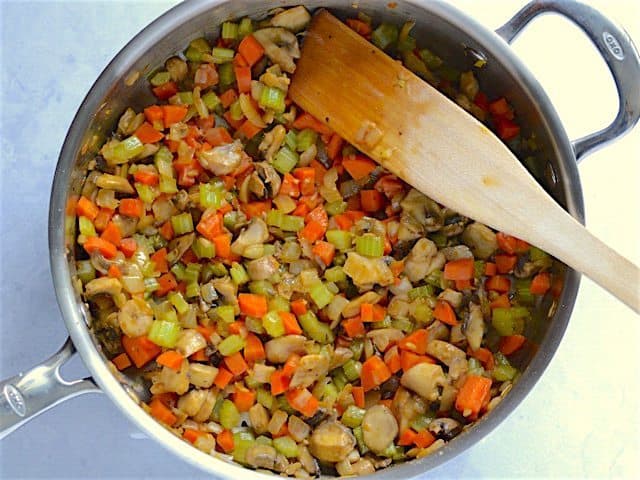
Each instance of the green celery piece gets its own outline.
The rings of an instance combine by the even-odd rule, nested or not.
[[[160,346],[168,348],[173,348],[178,340],[181,330],[180,326],[177,322],[158,320],[154,320],[147,337],[154,343]]]
[[[241,39],[242,38],[253,33],[253,24],[251,19],[247,17],[245,17],[240,21],[238,29],[238,35]]]
[[[334,296],[334,294],[328,290],[325,284],[319,282],[311,288],[309,293],[311,297],[316,304],[319,309],[323,308],[330,303]]]
[[[288,458],[293,458],[297,457],[298,453],[298,448],[296,443],[290,436],[284,436],[273,439],[273,445],[277,452],[283,455]]]
[[[319,321],[315,314],[308,310],[307,312],[299,316],[298,319],[302,328],[308,337],[322,344],[332,343],[334,340],[334,335],[328,324]]]
[[[239,335],[235,334],[229,336],[222,341],[218,346],[218,350],[222,356],[229,356],[240,351],[244,348],[245,344],[244,339]]]
[[[384,239],[377,235],[367,233],[363,235],[356,238],[356,252],[361,255],[371,257],[381,257],[384,252]]]
[[[317,132],[313,130],[309,129],[303,129],[297,134],[296,139],[296,150],[299,152],[303,152],[316,143],[318,136]]]
[[[296,232],[304,228],[304,218],[302,217],[290,215],[285,215],[283,218],[282,223],[280,227],[283,231],[287,231]]]
[[[233,262],[230,269],[230,274],[233,280],[236,285],[241,285],[247,283],[250,279],[244,267],[240,264],[236,262]]]
[[[171,77],[168,71],[161,71],[154,74],[150,80],[151,84],[156,87],[162,85],[171,80]]]
[[[387,49],[390,46],[397,41],[399,33],[398,31],[398,27],[395,25],[387,23],[382,23],[372,32],[371,37],[371,42],[379,48],[383,50]]]
[[[286,107],[285,104],[285,92],[275,87],[264,86],[262,90],[258,104],[266,108],[270,109],[277,113],[283,113]]]
[[[77,262],[76,263],[76,269],[78,277],[85,285],[96,277],[96,271],[92,264],[90,260],[82,260]]]
[[[238,24],[231,22],[223,22],[221,29],[221,38],[227,40],[235,40],[238,36]]]
[[[193,221],[191,213],[185,212],[184,213],[172,216],[171,218],[171,222],[174,232],[177,236],[192,232],[194,230]]]
[[[285,334],[285,330],[283,322],[280,316],[277,311],[270,311],[263,317],[262,322],[264,328],[269,335],[274,338],[279,337]]]
[[[350,359],[344,364],[342,368],[347,379],[352,382],[356,380],[360,377],[362,366],[361,362]]]
[[[235,319],[235,314],[234,307],[230,305],[225,305],[216,307],[216,314],[223,322],[228,323],[232,323]]]
[[[366,412],[366,410],[360,408],[354,405],[349,405],[343,414],[341,418],[341,422],[345,425],[350,428],[354,428],[360,426],[363,418]]]
[[[277,153],[274,158],[272,165],[278,172],[282,174],[289,173],[297,164],[299,159],[298,154],[293,151],[287,146],[283,146]]]
[[[234,50],[227,48],[223,48],[217,47],[212,49],[212,53],[211,54],[213,58],[214,63],[219,64],[223,64],[228,62],[232,62],[235,55]]]
[[[175,307],[179,314],[185,314],[189,309],[189,305],[184,298],[180,292],[170,292],[168,295],[168,299],[171,304]]]
[[[238,426],[240,422],[240,414],[237,409],[235,405],[232,401],[227,399],[222,402],[219,413],[220,422],[222,426],[226,429],[230,429],[234,428]]]
[[[349,232],[341,230],[327,230],[326,235],[327,240],[335,246],[339,250],[343,251],[347,250],[351,248],[352,244],[353,235]]]

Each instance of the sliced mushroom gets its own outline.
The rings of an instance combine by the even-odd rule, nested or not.
[[[249,447],[246,452],[245,457],[247,464],[254,467],[259,468],[273,469],[276,459],[277,452],[274,447],[265,444],[255,443]]]
[[[386,351],[389,346],[405,337],[405,335],[400,329],[394,328],[382,328],[380,329],[374,329],[367,332],[366,336],[371,339],[378,350],[382,352]]]
[[[456,245],[458,246],[444,248],[441,250],[445,257],[447,261],[453,261],[463,259],[473,259],[474,256],[470,249],[465,245]]]
[[[322,461],[331,462],[338,462],[346,458],[349,453],[353,450],[356,444],[356,440],[350,429],[338,422],[329,420],[319,425],[313,432],[310,438],[309,447],[311,453],[317,458]]]
[[[274,155],[278,151],[284,140],[286,135],[286,130],[284,126],[280,125],[276,125],[273,129],[266,133],[262,141],[259,146],[259,151],[264,152],[264,158],[269,162],[272,160]]]
[[[438,251],[438,249],[434,242],[426,238],[421,238],[416,243],[407,257],[405,261],[404,271],[411,282],[416,282],[422,279],[432,272],[441,269],[445,263],[445,258],[443,253]]]
[[[401,379],[401,384],[408,389],[413,391],[428,401],[434,401],[438,399],[439,395],[439,391],[438,387],[446,384],[446,378],[442,369],[439,365],[425,363],[421,363],[412,367],[404,373]]]
[[[290,386],[292,388],[304,388],[309,386],[328,373],[329,365],[329,359],[327,356],[319,354],[310,354],[302,357],[299,362],[298,366],[291,379]]]
[[[224,299],[227,303],[233,305],[237,305],[237,286],[230,277],[226,276],[225,277],[212,279],[211,282],[216,290]]]
[[[400,203],[403,213],[409,214],[417,223],[423,227],[424,231],[429,232],[440,230],[444,223],[444,215],[442,210],[437,203],[415,189],[411,189]],[[401,225],[408,220],[407,218],[401,218]]]
[[[207,396],[208,390],[195,389],[182,396],[178,399],[177,408],[183,412],[188,416],[192,416],[196,415],[203,405],[205,401]]]
[[[311,429],[309,425],[297,416],[291,415],[288,420],[288,427],[289,435],[297,442],[302,442],[309,436]]]
[[[172,80],[178,82],[182,81],[186,77],[188,73],[188,66],[186,62],[178,57],[170,57],[165,63],[165,67],[170,75]]]
[[[192,418],[197,422],[203,422],[207,421],[210,417],[216,402],[217,398],[217,393],[212,389],[207,390],[207,395],[205,400],[200,409]]]
[[[85,286],[85,296],[89,298],[92,297],[103,294],[111,296],[119,294],[122,290],[122,284],[118,279],[109,277],[101,277],[90,281]]]
[[[430,422],[428,429],[433,434],[438,438],[448,441],[458,435],[462,429],[461,424],[457,421],[451,418],[437,418]]]
[[[310,14],[304,6],[299,6],[291,8],[282,11],[271,18],[270,24],[275,27],[282,27],[293,32],[297,32],[302,31],[309,22],[310,22],[311,18]]]
[[[209,388],[212,386],[218,371],[217,367],[194,362],[189,364],[188,376],[190,383],[196,387],[205,388]]]
[[[255,217],[246,229],[242,231],[236,240],[232,243],[231,248],[232,252],[241,255],[248,246],[264,243],[269,237],[268,229],[266,223],[261,218]]]
[[[427,345],[427,351],[426,353],[436,358],[449,367],[449,376],[454,380],[460,377],[461,374],[467,371],[468,365],[465,352],[448,342],[440,340],[432,340]]]
[[[457,309],[462,305],[463,295],[462,293],[452,289],[447,288],[442,292],[438,295],[438,299],[447,301],[453,308]]]
[[[175,348],[185,357],[187,357],[200,350],[201,350],[207,346],[207,342],[203,335],[197,329],[183,329],[180,334],[176,343]]]
[[[267,360],[272,363],[284,363],[292,353],[301,354],[306,353],[305,345],[307,340],[305,336],[299,335],[288,335],[276,338],[275,338],[265,343],[265,349]]]
[[[295,70],[295,64],[294,60],[300,58],[300,51],[297,39],[293,33],[282,27],[271,27],[258,30],[254,32],[253,36],[262,46],[265,50],[266,56],[274,63],[279,65],[284,72],[293,73]]]
[[[200,151],[198,154],[199,163],[206,169],[212,172],[216,175],[226,175],[232,173],[240,164],[245,155],[241,140],[236,140],[232,143],[218,146],[206,151]]]
[[[251,261],[247,263],[247,273],[252,280],[263,280],[270,279],[278,270],[280,265],[276,259],[271,255],[267,255]]]
[[[376,304],[381,300],[382,296],[377,293],[373,291],[369,291],[358,297],[352,300],[342,309],[342,313],[343,317],[347,318],[352,317],[360,313],[360,308],[363,303]]]
[[[362,421],[362,429],[364,442],[373,452],[378,453],[382,452],[391,444],[398,433],[398,424],[390,409],[384,405],[379,404],[373,406],[366,411]]]
[[[251,192],[259,198],[274,198],[278,193],[281,186],[281,179],[279,175],[272,166],[265,162],[254,163],[256,170],[250,175],[250,179],[248,187]]]
[[[427,327],[428,335],[428,339],[447,339],[449,336],[449,328],[443,323],[437,320]]]
[[[255,403],[249,410],[249,418],[252,427],[256,434],[260,435],[266,432],[270,421],[269,414],[265,407],[259,403]]]
[[[183,255],[192,245],[194,241],[195,237],[195,233],[189,233],[175,238],[169,242],[168,247],[167,262],[172,265],[178,262]]]
[[[383,258],[368,258],[360,255],[354,252],[348,252],[347,259],[343,267],[344,273],[350,277],[355,285],[362,288],[372,287],[375,283],[383,286],[388,286],[394,283],[394,276],[390,269]]]
[[[147,302],[143,298],[135,297],[127,301],[122,307],[118,313],[118,323],[123,333],[130,337],[138,337],[147,334],[153,322],[153,311]]]
[[[182,363],[178,371],[176,371],[168,367],[163,367],[159,374],[154,379],[154,384],[150,393],[174,392],[181,396],[189,390],[189,380],[187,375],[189,362],[185,359]]]
[[[350,359],[355,355],[352,350],[348,348],[344,347],[336,347],[330,359],[330,364],[329,369],[332,370],[339,367],[343,365]]]
[[[486,226],[479,223],[475,222],[466,226],[461,238],[464,243],[470,248],[476,258],[485,260],[491,256],[498,248],[496,234]]]
[[[260,383],[269,383],[271,374],[275,371],[275,367],[266,365],[261,363],[256,363],[253,368],[251,375],[251,379],[255,382]]]
[[[485,324],[482,312],[481,307],[473,303],[469,303],[469,316],[463,331],[472,350],[476,350],[480,348],[484,332]]]
[[[399,431],[403,431],[410,426],[411,423],[417,416],[425,413],[427,409],[427,405],[423,399],[401,386],[400,386],[393,398],[391,407],[399,425]]]
[[[95,181],[96,185],[100,188],[112,190],[122,193],[129,194],[133,194],[135,190],[134,189],[126,178],[120,176],[103,173]]]

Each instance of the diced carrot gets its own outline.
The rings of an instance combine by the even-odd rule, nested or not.
[[[117,224],[112,221],[110,221],[105,228],[100,236],[100,238],[109,242],[117,247],[120,245],[122,238],[121,231]]]
[[[313,243],[322,238],[326,232],[326,228],[316,221],[311,220],[299,233],[300,237],[309,241]]]
[[[510,289],[511,285],[511,281],[508,277],[499,275],[494,275],[496,276],[489,277],[485,283],[486,290],[492,290],[501,293],[507,293]]]
[[[199,87],[203,90],[209,87],[217,85],[219,81],[219,76],[214,64],[204,62],[197,69],[194,75],[194,84]]]
[[[229,356],[224,357],[224,362],[228,369],[234,376],[238,376],[247,371],[248,366],[240,352],[237,352]]]
[[[168,350],[159,355],[156,359],[156,362],[160,365],[165,366],[173,370],[178,371],[181,367],[184,360],[185,359],[183,355],[176,351]]]
[[[125,198],[120,201],[119,209],[119,213],[122,215],[140,218],[144,215],[145,211],[144,203],[138,198]]]
[[[112,359],[111,361],[116,367],[119,371],[125,370],[127,368],[132,365],[131,361],[126,353],[123,352]]]
[[[514,118],[514,113],[510,106],[504,97],[502,97],[488,104],[488,109],[491,114],[498,117],[502,117],[510,120]]]
[[[398,440],[398,445],[401,446],[408,446],[413,444],[417,436],[417,433],[413,430],[411,428],[407,428],[402,432],[401,433]]]
[[[160,354],[162,350],[162,348],[154,343],[145,336],[135,337],[129,337],[123,334],[121,341],[124,349],[137,368],[141,368]]]
[[[151,415],[158,420],[163,423],[167,425],[172,426],[177,421],[177,417],[171,410],[171,409],[161,402],[159,399],[155,398],[149,403],[150,411]]]
[[[376,212],[384,208],[384,197],[379,191],[375,190],[362,190],[360,193],[360,200],[362,208],[365,212]]]
[[[328,134],[332,134],[333,132],[330,128],[308,113],[304,112],[298,116],[292,124],[293,128],[300,130],[303,130],[308,128],[313,130],[322,135]]]
[[[114,213],[114,210],[107,208],[100,208],[100,209],[96,217],[93,221],[94,226],[97,231],[100,232],[104,231],[108,224],[111,220]]]
[[[379,191],[383,193],[387,198],[391,198],[404,191],[404,185],[398,178],[393,175],[384,175],[375,183],[374,188]]]
[[[353,226],[353,221],[345,214],[338,214],[333,217],[339,229],[347,231]]]
[[[210,435],[210,433],[204,431],[192,429],[190,428],[185,428],[183,434],[183,438],[193,444],[201,437],[206,435]]]
[[[412,367],[420,363],[429,363],[433,364],[437,362],[431,357],[427,355],[418,355],[414,353],[407,350],[400,350],[400,357],[401,367],[404,372],[408,371]]]
[[[291,215],[295,216],[306,217],[309,212],[309,206],[302,202],[300,202],[295,209],[291,213]]]
[[[213,325],[207,326],[200,324],[196,325],[196,329],[205,339],[208,343],[211,342],[211,337],[216,331],[215,327]]]
[[[158,173],[151,169],[138,169],[134,175],[134,180],[139,183],[147,185],[154,186],[159,184],[159,177]]]
[[[215,244],[216,257],[219,257],[223,259],[232,259],[231,244],[231,234],[223,234],[215,237],[211,241]]]
[[[505,355],[510,355],[518,350],[522,347],[525,342],[526,338],[522,335],[514,334],[516,335],[512,335],[501,337],[499,347],[499,351]]]
[[[249,219],[262,216],[262,215],[270,210],[272,205],[271,201],[272,200],[268,199],[263,201],[258,201],[247,203],[242,204],[242,209]]]
[[[167,82],[151,89],[156,97],[162,100],[167,100],[178,92],[178,88],[176,83],[172,81]]]
[[[230,143],[234,140],[233,139],[226,128],[222,127],[209,128],[205,133],[205,138],[208,143],[213,147],[214,147]]]
[[[373,322],[374,320],[374,315],[373,304],[368,303],[364,303],[360,305],[360,315],[363,322]]]
[[[467,353],[481,362],[486,370],[489,371],[493,370],[495,365],[495,361],[493,353],[489,349],[482,347],[475,350],[472,350],[469,348]]]
[[[462,258],[464,259],[453,260],[446,263],[444,267],[444,278],[447,280],[469,280],[473,278],[474,274],[474,262],[473,258]]]
[[[188,109],[186,106],[180,105],[162,105],[163,113],[163,119],[165,128],[169,128],[173,124],[180,122],[186,117]]]
[[[290,406],[301,413],[306,417],[311,417],[315,414],[319,407],[319,401],[305,388],[296,388],[286,392],[285,396]]]
[[[165,273],[169,271],[169,267],[167,259],[167,250],[165,246],[154,253],[154,254],[150,256],[150,260],[154,262],[155,270],[160,273]]]
[[[289,387],[290,381],[290,377],[284,374],[282,370],[277,370],[270,375],[271,395],[278,395],[283,393],[287,391]]]
[[[245,339],[244,356],[245,360],[248,364],[252,364],[258,361],[266,359],[265,350],[261,340],[253,333],[248,333]]]
[[[239,93],[247,93],[251,91],[251,68],[248,66],[238,66],[234,66],[234,71]]]
[[[315,180],[316,170],[312,167],[300,167],[293,170],[293,176],[300,181],[300,190],[303,195],[312,195],[315,191]]]
[[[263,57],[264,53],[264,49],[261,44],[257,41],[253,35],[246,35],[238,45],[238,51],[244,58],[248,64],[249,67],[251,67],[256,63]]]
[[[344,142],[344,141],[338,134],[334,133],[331,138],[326,148],[327,154],[331,160],[335,160],[341,152]]]
[[[287,312],[278,312],[278,316],[279,315],[283,323],[286,335],[294,334],[292,335],[298,335],[302,334],[302,330],[294,314]]]
[[[158,142],[164,138],[164,134],[154,128],[151,124],[147,122],[143,122],[136,130],[134,134],[141,142],[145,144],[149,144]]]
[[[228,370],[222,367],[219,367],[218,372],[214,380],[214,383],[218,388],[223,389],[227,386],[232,379],[234,375]]]
[[[169,272],[162,275],[158,278],[159,288],[154,292],[158,296],[165,296],[169,292],[176,289],[178,284],[176,279],[173,273]]]
[[[115,245],[110,242],[98,237],[89,237],[83,245],[84,249],[90,254],[97,251],[103,256],[108,259],[114,259],[117,253],[117,249]]]
[[[512,272],[517,262],[518,258],[516,255],[500,254],[495,254],[495,261],[497,272],[501,274],[506,274]]]
[[[491,300],[490,307],[491,309],[498,308],[507,308],[511,307],[511,304],[509,298],[507,294],[503,294],[496,297],[492,302]]]
[[[316,183],[320,183],[323,181],[324,177],[328,170],[328,169],[323,166],[317,159],[313,159],[310,164],[310,167],[314,168],[314,169],[316,173],[315,177],[316,179]]]
[[[307,312],[307,302],[304,298],[299,298],[299,299],[292,301],[290,305],[292,310],[295,314],[299,316],[302,315]]]
[[[125,257],[129,258],[136,252],[137,248],[137,243],[134,239],[129,237],[124,239],[120,242],[120,249],[125,256]]]
[[[392,373],[394,374],[403,368],[402,367],[401,359],[398,348],[395,344],[385,352],[384,356],[384,360],[387,365]]]
[[[224,430],[216,436],[216,445],[220,446],[224,453],[229,453],[233,452],[234,448],[235,448],[234,443],[233,433],[229,430]]]
[[[361,384],[365,392],[370,390],[380,385],[390,378],[392,374],[387,366],[380,357],[373,355],[363,363],[361,371]]]
[[[249,120],[247,120],[242,123],[238,129],[238,131],[242,133],[248,140],[252,138],[261,131],[263,130],[263,128],[255,125]]]
[[[153,124],[159,121],[163,121],[164,115],[162,108],[158,105],[153,105],[144,109],[144,114],[146,119],[149,123]]]
[[[424,355],[426,352],[429,339],[428,331],[425,329],[418,329],[413,332],[402,339],[398,343],[398,348],[404,350],[408,350],[419,355]]]
[[[368,177],[377,165],[373,160],[361,155],[355,155],[351,157],[343,159],[342,164],[346,170],[354,180],[359,180]]]
[[[122,276],[122,272],[118,266],[114,264],[110,266],[108,270],[107,275],[112,278],[121,278]]]
[[[256,392],[241,386],[236,385],[235,391],[233,394],[233,401],[237,408],[239,412],[247,412],[255,404],[256,398]]]
[[[544,295],[548,291],[551,286],[551,276],[549,272],[541,272],[534,277],[531,282],[530,292],[535,295]]]
[[[193,263],[197,263],[198,259],[192,249],[188,249],[180,258],[180,260],[185,264]]]
[[[417,447],[422,448],[426,448],[435,442],[436,438],[426,429],[424,429],[417,433],[413,440],[413,442]]]
[[[455,289],[459,291],[460,291],[471,288],[473,284],[473,280],[469,280],[455,280]]]
[[[206,238],[212,241],[217,236],[223,233],[223,223],[222,216],[217,213],[215,209],[211,208],[206,210],[201,217],[195,229]]]
[[[442,321],[442,322],[452,326],[457,326],[458,322],[455,312],[451,306],[447,301],[443,300],[438,300],[435,307],[433,311],[433,317],[438,320]]]
[[[365,213],[361,211],[357,210],[348,210],[343,214],[350,218],[353,222],[356,222],[365,216]]]
[[[229,89],[219,96],[222,105],[225,109],[235,102],[238,98],[237,92],[233,89]]]
[[[268,305],[266,297],[263,295],[247,293],[239,293],[238,298],[239,306],[242,314],[259,318],[263,317],[268,311]]]
[[[78,200],[76,204],[75,210],[77,215],[86,217],[93,222],[101,209],[97,205],[90,200],[85,197],[86,196],[81,196]]]
[[[357,33],[366,38],[371,35],[372,31],[371,26],[367,23],[361,20],[352,18],[346,20],[347,25]]]
[[[314,245],[312,249],[312,253],[319,257],[326,266],[330,265],[335,255],[335,246],[329,242],[321,241],[317,241]]]
[[[519,135],[520,131],[520,127],[513,121],[508,119],[502,118],[495,118],[494,120],[496,131],[500,139],[507,141],[512,139]]]
[[[292,377],[297,369],[299,365],[300,360],[301,356],[295,353],[291,353],[284,364],[282,371],[284,375],[288,377]]]
[[[366,330],[360,316],[349,318],[342,321],[342,325],[346,333],[349,338],[354,338],[364,336],[366,332]]]
[[[279,194],[287,196],[294,198],[298,198],[300,196],[300,192],[299,181],[289,173],[285,173],[283,177]]]
[[[359,386],[354,386],[352,389],[352,395],[356,406],[360,408],[364,408],[365,404],[365,396],[363,387]]]
[[[193,362],[206,362],[210,359],[209,358],[206,354],[206,349],[202,348],[189,356],[189,360]]]
[[[550,290],[551,294],[555,299],[559,298],[562,292],[563,288],[563,280],[562,276],[556,275],[554,275],[553,278],[552,284]]]
[[[482,407],[486,397],[489,393],[492,383],[491,379],[477,375],[467,375],[464,383],[458,392],[455,403],[455,408],[466,417],[476,418]]]
[[[496,275],[497,271],[496,263],[488,262],[485,265],[485,269],[484,274],[487,276],[492,276]]]

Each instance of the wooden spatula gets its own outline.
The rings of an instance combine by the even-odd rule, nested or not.
[[[349,142],[420,191],[437,201],[471,218],[534,244],[592,279],[636,311],[640,311],[640,269],[602,243],[566,212],[544,191],[503,143],[487,128],[435,89],[371,44],[324,9],[315,16],[307,33],[289,92],[293,101],[326,124]]]

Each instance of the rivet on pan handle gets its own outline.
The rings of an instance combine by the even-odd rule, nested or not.
[[[90,378],[69,382],[65,381],[60,374],[60,367],[70,359],[76,351],[69,337],[60,350],[47,360],[26,372],[0,382],[0,440],[35,417],[56,405],[66,400],[82,394],[100,392],[99,388]]]
[[[618,113],[612,123],[603,129],[574,141],[573,148],[578,162],[587,154],[601,147],[623,135],[635,125],[640,117],[640,89],[637,82],[640,77],[640,59],[638,52],[628,34],[621,28],[590,6],[578,2],[565,0],[534,0],[521,9],[506,23],[495,32],[510,44],[531,20],[543,13],[557,13],[569,19],[582,29],[593,43],[609,67],[618,91],[619,105]]]

